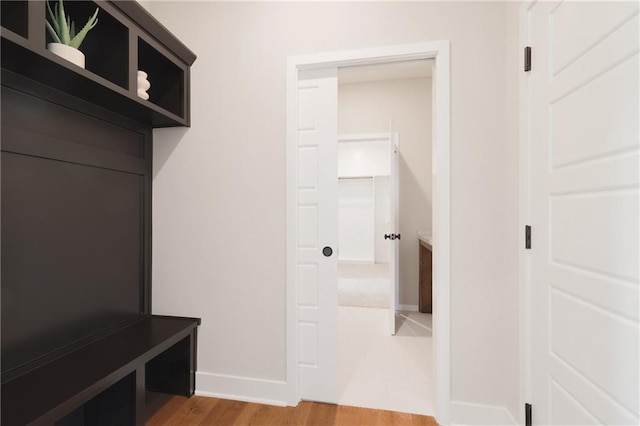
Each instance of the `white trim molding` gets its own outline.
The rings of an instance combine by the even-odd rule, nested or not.
[[[452,401],[451,406],[451,425],[462,426],[462,425],[469,426],[483,425],[500,426],[514,426],[519,424],[505,407],[468,403],[456,401]]]
[[[531,402],[531,332],[532,328],[531,319],[531,289],[530,285],[531,255],[530,250],[523,249],[525,242],[524,231],[520,235],[519,245],[520,249],[518,258],[519,304],[519,412],[517,416],[520,424],[525,424],[525,403]],[[530,187],[531,183],[530,158],[531,143],[529,139],[530,120],[529,103],[529,79],[530,73],[520,72],[519,81],[519,217],[519,229],[524,230],[526,225],[531,225]],[[530,45],[530,33],[529,14],[536,2],[535,0],[522,3],[519,13],[519,41],[520,49]]]
[[[399,304],[398,306],[398,310],[405,311],[418,312],[418,305],[411,305]]]
[[[280,406],[287,406],[287,383],[283,381],[278,381],[245,377],[202,372],[196,372],[196,379],[197,388],[195,394],[199,396],[203,396],[257,403]]]
[[[440,425],[448,425],[450,421],[451,387],[450,380],[450,262],[450,67],[450,41],[438,41],[382,47],[350,51],[334,52],[287,57],[287,142],[286,146],[287,160],[286,192],[287,196],[286,225],[287,232],[286,265],[287,341],[287,404],[294,406],[299,403],[297,360],[298,347],[297,336],[296,281],[297,201],[296,183],[297,179],[297,97],[298,73],[303,70],[376,64],[423,59],[435,59],[433,67],[433,177],[434,269],[434,331],[435,416]]]
[[[350,142],[373,141],[386,141],[390,139],[390,133],[375,133],[369,134],[363,133],[365,134],[338,134],[338,142]]]

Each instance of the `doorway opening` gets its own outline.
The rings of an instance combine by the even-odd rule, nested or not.
[[[338,147],[337,151],[338,247],[338,404],[427,415],[433,415],[433,360],[431,286],[431,269],[420,258],[432,253],[420,253],[420,239],[430,238],[432,231],[431,215],[432,113],[432,60],[425,59],[382,64],[338,68]]]
[[[450,336],[449,332],[450,226],[450,153],[449,145],[450,123],[450,61],[448,40],[341,52],[333,52],[288,58],[287,70],[287,388],[289,405],[296,405],[301,399],[337,403],[339,399],[338,372],[338,328],[337,324],[338,292],[338,256],[333,254],[338,245],[337,203],[338,183],[337,175],[338,125],[338,68],[428,59],[433,59],[433,147],[432,170],[433,204],[433,310],[435,318],[433,325],[433,413],[439,423],[448,423],[450,407]]]

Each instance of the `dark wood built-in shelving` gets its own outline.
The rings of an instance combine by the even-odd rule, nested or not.
[[[67,1],[64,6],[69,15],[83,23],[96,7],[100,8],[98,25],[89,33],[80,49],[86,56],[86,69],[81,68],[53,54],[46,49],[46,44],[52,40],[45,30],[46,4],[42,1],[2,1],[2,46],[1,67],[8,70],[153,127],[190,126],[189,99],[189,68],[195,60],[195,55],[174,37],[135,1]],[[138,70],[145,71],[152,86],[149,92],[150,100],[144,100],[137,96],[136,75]]]
[[[98,6],[98,23],[81,45],[86,68],[79,67],[46,50],[51,39],[45,30],[46,2],[34,1],[0,1],[1,71],[1,240],[2,332],[1,425],[55,425],[59,426],[144,425],[146,390],[191,396],[195,389],[197,329],[200,319],[151,315],[151,247],[153,127],[190,126],[190,67],[197,57],[135,1],[64,1],[66,12],[77,24],[83,24]],[[137,70],[146,71],[151,85],[149,101],[137,96]]]
[[[2,1],[0,4],[0,24],[3,29],[7,29],[16,34],[26,39],[28,36],[28,1]]]

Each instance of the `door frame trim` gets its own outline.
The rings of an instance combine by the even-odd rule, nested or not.
[[[288,56],[286,65],[287,95],[286,148],[286,331],[287,404],[295,407],[300,402],[297,361],[298,347],[296,303],[297,299],[296,246],[298,225],[296,212],[297,198],[297,109],[298,75],[301,70],[374,64],[423,59],[435,59],[433,71],[433,195],[434,279],[434,323],[433,327],[435,388],[434,414],[439,424],[449,424],[451,399],[450,318],[450,167],[450,42],[446,40],[437,41],[297,56]]]
[[[531,265],[531,250],[526,250],[524,230],[526,225],[531,225],[532,212],[531,207],[531,159],[530,155],[531,143],[529,138],[530,124],[529,97],[530,97],[529,80],[531,73],[522,71],[519,77],[519,215],[519,257],[518,261],[519,281],[519,405],[518,419],[519,424],[525,424],[525,403],[531,403],[531,338],[532,334],[531,313],[531,285],[530,281]],[[529,14],[538,1],[531,0],[522,4],[519,13],[519,46],[521,50],[530,45],[530,29]]]

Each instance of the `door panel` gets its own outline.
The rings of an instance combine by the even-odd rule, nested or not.
[[[556,382],[552,382],[551,391],[552,416],[559,424],[568,425],[580,425],[584,426],[595,425],[601,425],[601,423],[582,407],[578,401],[567,391]]]
[[[638,30],[638,3],[538,2],[528,12],[530,44],[533,50],[532,71],[527,74],[531,181],[531,217],[533,233],[531,256],[531,390],[534,425],[639,424],[639,326],[638,321],[639,255],[638,239],[639,231]]]
[[[632,136],[638,134],[638,72],[637,61],[627,60],[590,82],[572,90],[567,94],[553,101],[550,106],[551,164],[555,169],[591,159],[595,159],[637,147],[639,141]]]
[[[638,253],[638,192],[633,190],[623,190],[621,191],[606,191],[606,193],[555,195],[549,198],[550,235],[550,251],[551,263],[576,266],[582,269],[625,280],[638,281],[638,259],[633,255]],[[619,252],[621,247],[628,248],[623,252]]]
[[[399,176],[399,154],[397,144],[397,136],[393,131],[393,126],[391,126],[389,136],[389,156],[391,165],[390,182],[390,231],[391,235],[400,235],[399,204],[400,195]],[[399,305],[399,288],[400,284],[399,257],[400,239],[389,240],[390,246],[390,280],[391,284],[390,293],[390,313],[390,334],[395,335],[397,328],[397,317],[396,313]]]
[[[337,401],[337,227],[337,68],[302,72],[299,77],[298,108],[298,169],[297,186],[298,206],[297,287],[298,301],[298,362],[300,393],[301,399],[333,403]],[[323,255],[323,247],[330,247],[333,252],[330,256]]]
[[[560,3],[555,1],[549,10],[548,22],[552,38],[553,36],[550,55],[553,74],[558,74],[568,67],[578,58],[592,49],[594,44],[596,44],[616,30],[623,24],[636,15],[636,4],[632,2],[579,2],[566,1]]]

